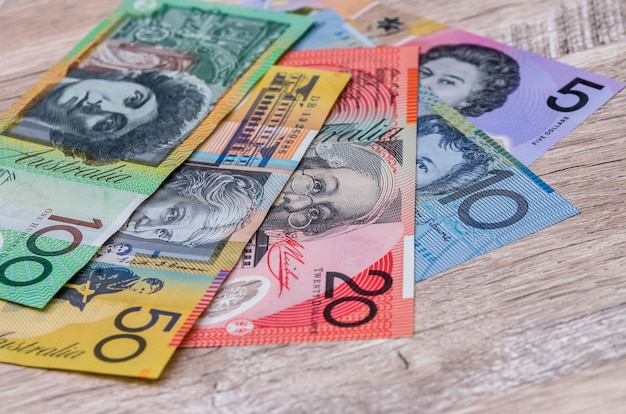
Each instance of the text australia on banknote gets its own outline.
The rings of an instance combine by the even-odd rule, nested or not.
[[[350,74],[295,67],[273,66],[239,107],[226,118],[206,141],[164,183],[155,193],[135,211],[122,231],[114,235],[89,263],[58,292],[46,307],[40,310],[0,300],[0,361],[30,366],[84,371],[151,378],[158,377],[185,334],[209,302],[263,219],[322,125],[337,98],[349,80]]]
[[[0,187],[0,298],[42,308],[65,282],[83,266],[112,234],[119,229],[132,213],[217,125],[288,46],[296,40],[312,23],[307,17],[202,2],[127,0],[85,38],[62,60],[47,72],[0,120],[0,169],[4,178]]]
[[[418,49],[414,47],[388,47],[290,52],[279,63],[292,66],[339,70],[352,74],[352,79],[301,163],[244,253],[240,261],[187,337],[182,346],[208,346],[357,339],[413,335],[413,249],[417,68]]]

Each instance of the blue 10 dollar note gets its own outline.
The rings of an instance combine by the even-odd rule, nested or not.
[[[415,224],[415,278],[416,282],[577,214],[578,210],[492,139],[425,87],[420,86],[417,146],[417,161]]]

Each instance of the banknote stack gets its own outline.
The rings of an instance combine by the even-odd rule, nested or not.
[[[126,0],[21,97],[0,122],[0,361],[20,365],[157,379],[176,348],[407,337],[414,332],[413,305],[416,282],[577,214],[578,210],[526,167],[622,89],[622,83],[368,0],[332,3],[324,0],[276,1],[244,0],[237,6],[187,0]]]

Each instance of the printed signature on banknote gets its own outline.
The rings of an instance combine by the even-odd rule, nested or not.
[[[278,296],[280,296],[284,289],[290,290],[290,282],[292,279],[299,280],[296,270],[298,264],[304,264],[304,246],[288,235],[284,234],[284,240],[276,243],[271,246],[268,252],[267,258],[267,262],[270,273],[279,281],[279,291]]]

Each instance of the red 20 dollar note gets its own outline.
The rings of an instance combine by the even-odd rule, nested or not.
[[[418,65],[418,49],[413,46],[369,49],[344,49],[292,52],[281,61],[282,65],[311,67],[352,73],[352,81],[341,96],[323,127],[238,263],[182,344],[187,347],[359,339],[409,336],[413,334],[413,274],[414,204]]]

